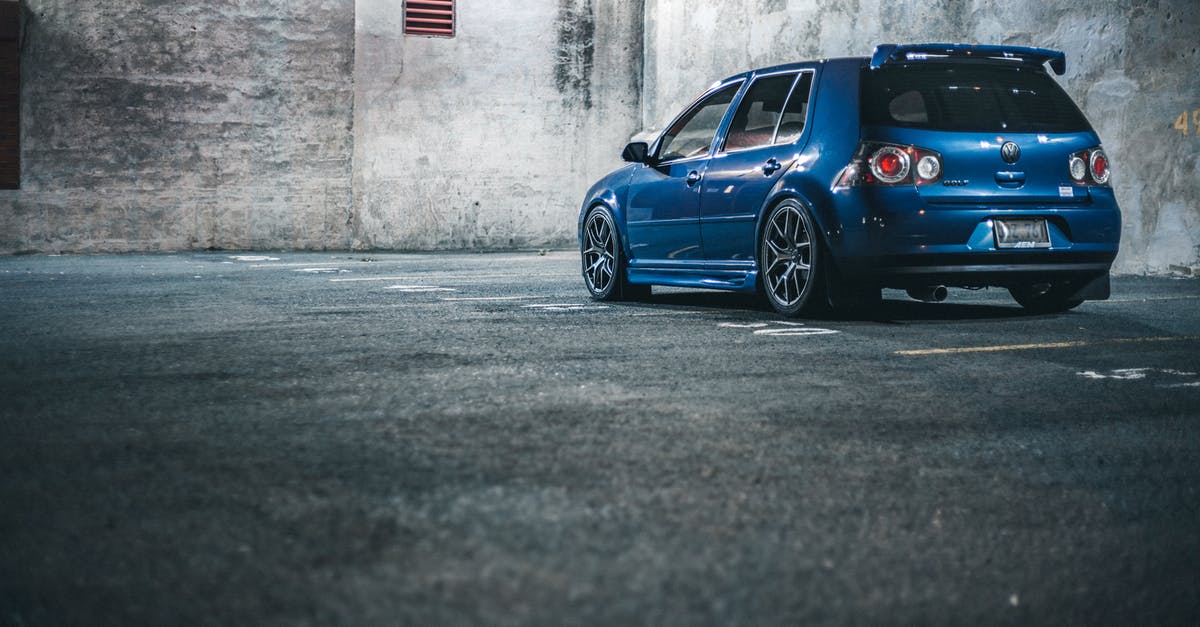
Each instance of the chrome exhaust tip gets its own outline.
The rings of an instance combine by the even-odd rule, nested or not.
[[[948,289],[943,285],[937,285],[935,286],[927,286],[916,288],[910,288],[906,290],[907,294],[912,298],[920,301],[937,303],[945,301],[948,295]]]

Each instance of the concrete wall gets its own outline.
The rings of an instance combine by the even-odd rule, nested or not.
[[[0,251],[106,251],[223,248],[346,248],[350,243],[354,18],[353,0],[211,0],[204,2],[160,0],[118,1],[26,0],[24,14],[22,117],[23,189],[0,193]]]
[[[618,165],[620,148],[639,127],[642,60],[642,1],[578,0],[459,0],[456,38],[403,36],[397,0],[357,0],[355,151],[355,247],[414,249],[559,246],[573,244],[578,206],[590,182]]]
[[[712,81],[750,68],[804,59],[869,55],[877,42],[955,41],[1040,46],[1065,50],[1068,54],[1067,74],[1059,79],[1097,128],[1114,166],[1114,187],[1124,214],[1122,251],[1115,269],[1132,273],[1162,273],[1183,267],[1200,269],[1200,135],[1192,126],[1186,136],[1172,127],[1180,113],[1200,110],[1200,5],[1193,0],[1090,2],[1057,0],[1012,2],[957,0],[711,0],[701,3],[685,0],[646,0],[646,63],[643,119],[646,127],[657,129]]]
[[[713,80],[747,68],[800,59],[869,54],[875,43],[940,40],[1049,46],[1069,51],[1068,74],[1061,79],[1095,124],[1114,162],[1116,190],[1125,215],[1123,251],[1116,268],[1125,272],[1168,272],[1174,267],[1200,268],[1200,132],[1191,124],[1186,135],[1171,127],[1181,112],[1200,110],[1199,6],[1191,0],[1115,3],[837,0],[459,0],[457,37],[450,39],[403,36],[399,0],[133,0],[126,2],[25,0],[22,104],[23,190],[0,192],[0,252],[167,250],[210,248],[365,249],[505,248],[573,245],[576,206],[589,183],[618,164],[618,149],[637,130],[657,127]]]

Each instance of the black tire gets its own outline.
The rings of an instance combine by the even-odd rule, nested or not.
[[[1037,283],[1009,287],[1010,295],[1026,310],[1037,313],[1052,313],[1063,312],[1081,305],[1084,299],[1072,298],[1080,287],[1071,282],[1050,283]]]
[[[798,202],[789,199],[781,202],[769,211],[759,243],[759,278],[763,294],[773,309],[783,316],[792,317],[805,313],[815,313],[826,304],[824,275],[826,258],[822,241],[810,213]]]
[[[626,265],[619,233],[616,228],[612,215],[606,208],[598,207],[590,211],[585,219],[581,241],[582,272],[585,284],[591,295],[595,300],[608,301],[648,297],[652,289],[647,285],[632,285],[628,283],[625,271]]]

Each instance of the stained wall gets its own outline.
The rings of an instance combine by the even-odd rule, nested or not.
[[[405,36],[396,0],[356,0],[358,33],[355,78],[355,246],[364,248],[417,249],[543,247],[573,245],[578,207],[590,182],[619,165],[620,148],[640,127],[642,54],[642,6],[641,1],[579,0],[460,0],[455,38]]]
[[[869,56],[877,43],[942,41],[1048,47],[1067,51],[1067,73],[1058,79],[1086,113],[1100,135],[1113,164],[1113,183],[1124,217],[1122,249],[1114,268],[1125,273],[1200,273],[1200,130],[1195,123],[1200,121],[1200,5],[1192,0],[1123,1],[1099,3],[1064,0],[1001,2],[978,0],[711,0],[701,4],[682,0],[646,0],[646,63],[643,118],[645,128],[656,131],[710,82],[747,69],[798,60],[845,56]],[[1186,133],[1174,126],[1185,111],[1189,119]]]
[[[253,249],[484,249],[572,246],[577,205],[589,183],[619,164],[617,153],[631,135],[653,132],[711,81],[748,68],[801,59],[869,54],[876,42],[951,41],[1046,46],[1068,51],[1068,73],[1060,79],[1098,129],[1115,166],[1114,182],[1124,215],[1123,248],[1116,269],[1132,273],[1200,272],[1200,52],[1200,11],[1193,1],[1167,0],[1083,4],[1071,1],[883,0],[459,0],[457,36],[449,39],[403,35],[400,0],[215,0],[211,2],[26,0],[22,3],[21,190],[0,191],[0,253]]]
[[[354,0],[213,0],[200,3],[159,0],[108,2],[68,0],[26,0],[22,13],[22,189],[0,192],[0,252],[38,251],[42,252],[147,251],[216,248],[344,248],[350,244],[353,96]]]

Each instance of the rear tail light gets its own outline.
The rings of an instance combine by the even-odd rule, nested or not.
[[[904,181],[910,172],[911,160],[908,154],[901,148],[894,146],[884,146],[876,151],[869,159],[870,172],[883,184],[895,184]]]
[[[1101,147],[1095,147],[1072,154],[1069,159],[1069,170],[1072,180],[1079,185],[1089,183],[1099,186],[1108,186],[1110,178],[1109,162],[1105,153]]]
[[[1085,159],[1077,155],[1073,155],[1070,159],[1069,164],[1070,175],[1075,182],[1080,183],[1085,182],[1087,174],[1087,166],[1085,162]]]
[[[890,186],[931,184],[940,180],[943,168],[941,155],[937,152],[919,147],[875,142],[863,142],[859,146],[852,161],[839,174],[834,183],[834,189],[843,189],[859,186]]]
[[[1098,149],[1092,152],[1089,159],[1089,173],[1097,183],[1102,185],[1108,183],[1110,175],[1107,157],[1103,151]]]
[[[941,169],[941,163],[940,158],[931,154],[926,154],[919,159],[917,167],[918,181],[935,181],[940,177]]]

